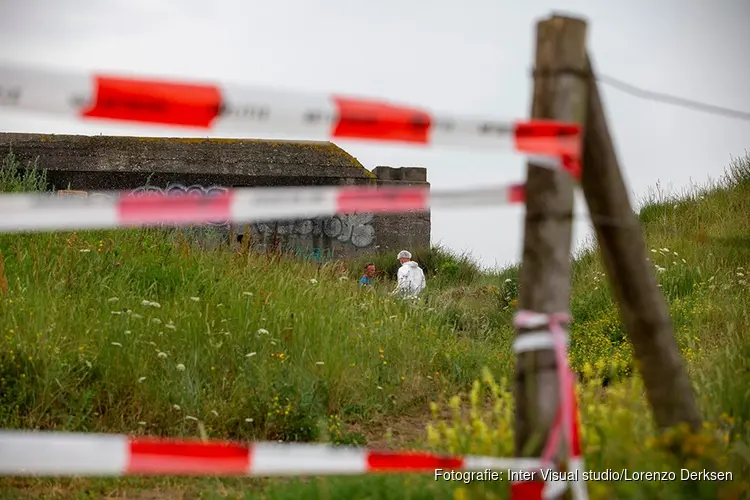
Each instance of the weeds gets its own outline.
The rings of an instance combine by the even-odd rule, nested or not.
[[[10,151],[3,159],[2,165],[0,167],[0,192],[25,192],[44,191],[48,189],[47,182],[46,171],[38,168],[37,160],[28,163],[24,166],[17,160],[14,153]]]

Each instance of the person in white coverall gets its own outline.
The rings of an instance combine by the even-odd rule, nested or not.
[[[417,263],[411,260],[411,253],[403,249],[397,256],[401,264],[397,274],[397,283],[396,288],[392,293],[403,298],[417,298],[426,286],[426,282],[424,274],[422,270]]]

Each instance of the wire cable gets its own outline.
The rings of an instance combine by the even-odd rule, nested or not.
[[[599,73],[595,77],[597,81],[639,98],[674,105],[681,107],[712,114],[724,116],[747,121],[750,121],[750,112],[732,109],[687,99],[664,93],[644,89],[610,76]]]

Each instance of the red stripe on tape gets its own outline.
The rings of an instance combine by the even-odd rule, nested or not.
[[[392,105],[381,102],[333,96],[338,112],[338,120],[333,131],[333,137],[384,140],[393,140],[414,143],[427,143],[432,120],[429,114],[417,109]]]
[[[421,188],[394,188],[385,187],[375,190],[368,188],[342,188],[337,197],[337,211],[345,213],[352,212],[381,212],[390,211],[397,212],[413,210],[427,210],[429,203],[428,199],[429,195],[428,190]]]
[[[509,186],[508,201],[510,203],[521,203],[525,201],[525,185],[521,184],[516,185]]]
[[[582,174],[582,167],[581,162],[579,156],[574,156],[564,155],[562,159],[563,164],[563,168],[570,173],[570,175],[576,179],[580,179]]]
[[[573,457],[579,457],[582,455],[581,450],[582,448],[580,432],[580,417],[578,409],[577,395],[573,384],[571,385],[572,410],[573,414],[571,420],[573,428],[571,430],[572,440],[571,453]]]
[[[220,112],[222,100],[220,91],[216,86],[130,79],[102,76],[95,76],[95,100],[92,106],[81,114],[85,117],[93,117],[120,120],[208,128]]]
[[[543,481],[525,481],[523,482],[511,482],[511,492],[510,496],[511,500],[543,500],[543,492],[545,484]],[[541,475],[538,472],[537,475]]]
[[[518,151],[528,153],[555,156],[563,156],[580,157],[581,127],[576,124],[547,120],[533,120],[526,122],[520,122],[516,124],[514,133],[515,139],[515,146]]]
[[[120,224],[181,223],[194,223],[224,221],[231,219],[231,205],[233,194],[230,190],[226,192],[211,196],[203,196],[199,194],[182,196],[166,195],[159,193],[149,193],[137,196],[127,196],[119,199],[117,204],[118,214],[118,220]]]
[[[126,471],[127,474],[149,474],[202,475],[243,475],[248,474],[250,465],[250,448],[241,445],[230,443],[213,443],[166,441],[155,439],[135,439],[130,442],[130,455]]]
[[[407,453],[369,452],[367,458],[368,468],[374,472],[378,472],[414,470],[432,470],[437,469],[452,470],[461,469],[464,464],[463,458],[453,457],[441,457],[425,453]]]

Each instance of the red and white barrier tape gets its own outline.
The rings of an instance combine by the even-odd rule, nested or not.
[[[17,64],[0,63],[0,107],[65,115],[78,118],[98,118],[118,121],[239,131],[247,135],[282,134],[302,135],[307,140],[353,139],[415,144],[498,149],[560,159],[565,167],[575,172],[580,156],[580,126],[551,120],[507,121],[435,115],[423,110],[382,101],[319,93],[304,93],[278,89],[222,83],[179,82],[147,78],[58,71]]]
[[[432,208],[446,208],[480,206],[493,206],[524,202],[524,185],[510,185],[486,188],[431,192],[428,188],[392,186],[375,187],[365,186],[283,188],[239,188],[212,195],[175,195],[147,192],[141,194],[113,193],[95,193],[86,197],[54,196],[47,194],[0,194],[0,232],[103,229],[160,225],[185,225],[224,221],[237,224],[329,216],[345,213],[394,213],[410,211],[425,211]]]
[[[561,433],[566,442],[567,472],[574,473],[576,480],[564,482],[570,485],[574,500],[587,500],[588,494],[582,476],[584,463],[580,435],[580,424],[577,410],[574,377],[568,364],[567,349],[568,336],[562,325],[572,320],[568,314],[545,314],[522,310],[516,314],[514,323],[517,327],[533,329],[546,327],[549,331],[535,331],[519,336],[513,346],[516,353],[549,349],[554,349],[558,374],[560,405],[541,458],[542,464],[548,467],[553,461],[553,456],[559,450]],[[512,485],[512,499],[542,498],[541,491],[545,484],[537,480],[518,482]]]
[[[140,438],[109,434],[1,430],[0,435],[0,476],[109,476],[132,475],[213,475],[284,476],[307,475],[358,475],[372,473],[433,473],[437,470],[450,471],[504,471],[540,471],[540,460],[473,456],[444,456],[423,452],[376,451],[350,447],[333,447],[323,444],[263,442],[247,444],[229,442]]]

